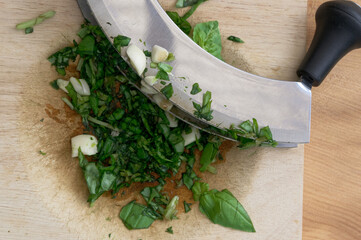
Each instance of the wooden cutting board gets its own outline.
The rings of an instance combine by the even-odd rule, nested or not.
[[[149,230],[135,231],[127,231],[117,216],[121,207],[130,200],[113,200],[108,197],[102,197],[91,209],[86,202],[87,190],[77,162],[70,157],[70,137],[77,134],[79,121],[60,101],[61,93],[52,89],[47,83],[58,77],[46,59],[53,52],[70,44],[82,22],[82,17],[75,0],[52,1],[40,0],[16,0],[10,1],[0,0],[0,83],[0,113],[2,117],[0,128],[0,239],[108,239],[111,232],[110,239],[242,239],[301,240],[302,228],[303,150],[303,146],[293,149],[255,149],[240,151],[234,148],[228,151],[225,162],[216,166],[219,174],[203,176],[211,187],[219,189],[228,188],[243,204],[253,220],[257,233],[244,233],[214,225],[199,212],[196,203],[189,214],[179,214],[179,220],[168,222],[156,222]],[[192,24],[212,20],[219,20],[224,46],[223,56],[226,61],[237,67],[263,76],[280,79],[296,80],[295,71],[304,53],[306,41],[306,0],[289,1],[285,0],[213,0],[203,4],[191,19]],[[34,33],[27,35],[14,29],[16,23],[32,18],[50,9],[57,10],[57,16],[36,27]],[[236,35],[245,40],[246,44],[238,44],[225,40],[230,35]],[[161,0],[165,9],[172,9],[176,1]],[[173,225],[174,235],[169,235],[164,229]],[[44,157],[39,154],[40,150],[47,153]]]
[[[361,83],[360,79],[361,71],[361,50],[355,50],[341,60],[320,87],[313,89],[311,136],[311,143],[305,146],[304,204],[304,217],[303,240],[361,240],[361,108]],[[313,0],[308,2],[308,43],[312,39],[315,29],[315,22],[314,17],[316,10],[325,0]],[[361,0],[354,1],[361,6]]]

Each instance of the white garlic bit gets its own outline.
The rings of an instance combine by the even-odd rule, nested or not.
[[[72,153],[72,157],[77,157],[78,155],[78,149],[80,148],[83,154],[86,155],[90,155],[88,156],[95,155],[97,152],[97,146],[98,142],[96,138],[92,135],[87,135],[83,134],[85,135],[80,135],[76,136],[71,139]]]
[[[164,48],[157,45],[154,45],[152,51],[152,62],[157,63],[158,63],[166,61],[169,55],[169,52]]]
[[[192,130],[193,131],[188,134],[186,134],[183,130],[182,136],[184,140],[185,141],[184,146],[186,146],[194,142],[201,137],[201,135],[198,129],[194,127],[191,127]]]
[[[78,79],[74,77],[72,77],[71,76],[70,81],[73,86],[75,91],[81,95],[84,96],[89,96],[90,94],[90,89],[88,83],[83,79]]]
[[[65,92],[66,93],[68,93],[68,90],[66,88],[69,83],[70,82],[62,79],[57,79],[57,82],[56,82],[59,88]]]
[[[143,51],[135,45],[134,44],[130,44],[132,45],[129,45],[126,51],[127,54],[129,58],[131,64],[139,76],[141,76],[144,71],[146,67],[146,57]]]

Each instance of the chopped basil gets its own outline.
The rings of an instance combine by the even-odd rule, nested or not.
[[[25,29],[25,34],[29,34],[33,32],[34,31],[33,27],[28,27],[26,28]]]
[[[94,55],[95,47],[95,40],[94,36],[90,35],[88,35],[83,38],[83,39],[79,44],[77,50],[78,54],[81,56],[90,55]]]
[[[217,143],[208,142],[203,151],[201,157],[200,162],[202,166],[201,165],[200,171],[202,172],[206,171],[209,165],[214,161],[217,154],[219,150],[219,147]]]
[[[156,78],[159,79],[169,81],[169,76],[167,72],[163,70],[159,70],[157,74],[156,73]]]
[[[58,83],[57,85],[57,80],[53,80],[55,81],[50,82],[51,87],[55,89],[56,90],[60,89],[59,88]]]
[[[203,100],[202,105],[201,105],[197,103],[193,102],[193,105],[196,110],[194,113],[194,114],[196,117],[206,119],[204,120],[209,121],[213,119],[212,112],[213,114],[213,110],[211,110],[211,102],[212,104],[211,97],[211,92],[207,91],[204,95],[203,93]]]
[[[233,36],[229,36],[227,39],[234,42],[240,43],[244,43],[245,42],[238,37]]]
[[[25,29],[25,34],[28,34],[33,32],[33,27],[36,25],[41,23],[45,20],[53,17],[56,13],[55,11],[49,11],[40,15],[36,18],[20,23],[16,25],[16,29],[22,30]]]
[[[144,50],[144,54],[148,57],[151,57],[151,52],[147,50]]]
[[[189,35],[192,29],[190,23],[181,17],[179,15],[177,12],[172,12],[168,11],[166,12],[168,15],[177,26],[187,35]]]
[[[158,63],[158,66],[159,70],[163,70],[165,72],[169,73],[171,72],[173,68],[169,65],[164,63]]]
[[[172,84],[169,84],[167,85],[161,89],[161,91],[165,96],[168,100],[169,99],[172,97],[173,93],[173,89]]]
[[[197,3],[200,0],[178,0],[176,4],[177,9],[178,8],[182,8],[186,7],[191,6]]]
[[[118,51],[120,52],[121,51],[121,47],[128,46],[131,40],[130,38],[125,36],[119,35],[118,36],[114,38],[114,43],[113,41],[114,46],[117,50]]]
[[[39,153],[40,154],[44,156],[46,155],[46,153],[40,150]]]
[[[208,1],[206,0],[197,0],[196,2],[192,1],[188,1],[184,0],[183,6],[185,7],[186,6],[192,6],[190,10],[187,12],[186,13],[182,18],[182,19],[187,20],[196,10],[203,2]],[[178,5],[180,5],[179,3]]]
[[[187,203],[186,201],[183,202],[184,206],[184,210],[186,214],[187,213],[191,210],[190,206],[193,205],[191,203]]]
[[[164,214],[164,218],[168,220],[176,219],[176,216],[177,212],[176,208],[178,204],[179,198],[178,196],[174,196],[170,202],[168,204],[165,210]]]
[[[196,84],[193,84],[191,92],[192,95],[195,95],[202,91],[202,89],[200,88],[198,83],[194,83]]]
[[[121,220],[122,220],[124,224],[129,230],[136,229],[145,229],[149,227],[154,221],[155,219],[151,217],[146,214],[147,207],[145,206],[132,201],[122,208],[119,216]]]
[[[167,234],[168,233],[173,234],[173,231],[172,226],[166,229]]]
[[[237,127],[231,126],[227,131],[228,135],[236,140],[240,143],[238,146],[241,149],[245,149],[258,146],[263,146],[276,147],[278,143],[273,139],[272,132],[268,126],[259,129],[257,120],[253,119],[252,121],[248,120],[243,122]]]
[[[168,58],[167,56],[166,62],[170,62],[175,60],[175,57],[173,53],[169,53]]]

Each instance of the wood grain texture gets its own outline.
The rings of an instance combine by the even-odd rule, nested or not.
[[[219,172],[216,177],[210,175],[204,176],[213,188],[229,188],[243,204],[251,216],[257,230],[257,234],[243,233],[211,224],[196,208],[186,215],[180,215],[180,220],[172,222],[175,235],[170,235],[164,232],[170,224],[166,222],[157,222],[148,230],[127,232],[117,216],[124,201],[115,202],[107,197],[102,197],[93,208],[89,208],[86,202],[87,191],[77,162],[70,158],[70,149],[69,138],[75,134],[76,119],[64,110],[64,105],[60,100],[61,93],[49,87],[48,82],[55,79],[57,75],[46,59],[54,51],[70,44],[83,19],[75,1],[71,0],[52,2],[44,0],[16,0],[10,1],[0,0],[0,18],[2,23],[0,28],[0,112],[3,121],[0,126],[0,239],[107,239],[110,232],[113,239],[222,239],[301,240],[302,210],[303,146],[295,149],[263,149],[243,151],[233,149],[227,154],[225,163],[217,166]],[[225,59],[236,66],[268,77],[286,79],[296,79],[294,72],[304,53],[306,24],[306,0],[286,1],[243,0],[241,5],[238,0],[221,1],[208,1],[191,19],[192,23],[216,19],[219,20],[223,39]],[[27,35],[13,29],[16,23],[32,18],[52,8],[57,11],[57,16],[36,27],[33,34]],[[225,40],[228,35],[238,35],[245,40],[247,44],[241,45]],[[165,0],[161,3],[167,8],[176,2]],[[47,152],[46,156],[39,155],[38,150]],[[107,221],[106,217],[111,217],[111,222]]]
[[[320,87],[313,89],[312,112],[311,143],[305,146],[304,204],[304,240],[361,240],[361,116],[361,83],[360,79],[361,71],[361,50],[355,50],[341,60]],[[315,22],[314,17],[316,10],[324,0],[309,0],[308,5],[308,43],[312,40],[315,29]],[[360,0],[354,1],[361,4]]]

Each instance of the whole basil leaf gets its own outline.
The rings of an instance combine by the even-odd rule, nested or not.
[[[134,229],[145,229],[149,227],[154,221],[154,219],[150,217],[146,214],[143,214],[146,212],[147,208],[146,206],[139,204],[134,201],[132,201],[125,206],[121,209],[119,217],[123,222],[126,227],[131,230]]]
[[[193,36],[193,40],[201,47],[214,56],[220,59],[222,59],[221,54],[222,48],[221,37],[218,25],[218,21],[211,21],[209,22],[201,23],[197,24],[194,28]]]
[[[243,231],[250,232],[255,232],[253,224],[248,214],[241,204],[238,201],[228,190],[225,189],[221,191],[213,190],[203,193],[200,198],[199,207],[200,211],[208,217],[213,223],[221,225],[227,227]]]

